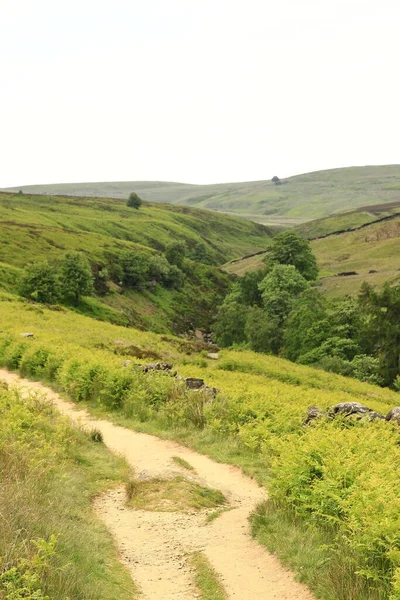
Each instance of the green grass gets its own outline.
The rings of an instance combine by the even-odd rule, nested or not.
[[[194,185],[166,182],[115,182],[26,186],[22,188],[28,193],[67,194],[86,196],[101,196],[121,198],[127,198],[131,191],[135,191],[146,201],[170,203],[239,214],[249,219],[267,222],[277,216],[291,218],[292,220],[320,218],[330,214],[360,207],[387,203],[398,200],[398,194],[400,187],[400,165],[377,166],[353,167],[314,172],[287,178],[284,185],[275,185],[270,180],[262,181],[205,185]],[[20,188],[12,188],[15,192]]]
[[[190,559],[190,565],[195,573],[195,580],[199,595],[200,600],[227,600],[227,596],[219,577],[204,554],[199,552],[192,555]]]
[[[198,484],[181,476],[179,476],[169,479],[163,479],[155,478],[148,480],[139,481],[139,480],[130,481],[127,487],[127,494],[130,507],[135,509],[160,512],[185,512],[195,510],[209,509],[226,504],[226,499],[221,492]]]
[[[0,413],[2,424],[0,435],[0,573],[15,571],[11,590],[17,595],[7,595],[0,580],[0,598],[28,598],[27,591],[20,596],[18,578],[37,577],[40,590],[51,598],[97,600],[113,598],[117,600],[130,600],[137,595],[131,578],[121,565],[111,537],[106,529],[94,516],[91,505],[91,498],[113,485],[125,481],[128,475],[127,463],[107,451],[103,445],[94,440],[92,435],[71,427],[40,396],[33,394],[26,399],[16,392],[2,389],[0,393]],[[30,597],[42,598],[33,583]]]
[[[177,465],[189,471],[194,472],[195,470],[193,466],[184,459],[178,456],[173,456],[172,459]]]

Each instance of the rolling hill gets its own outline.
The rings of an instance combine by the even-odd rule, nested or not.
[[[52,194],[66,194],[75,196],[127,198],[130,192],[135,191],[145,200],[153,202],[171,203],[241,215],[245,218],[266,224],[293,225],[346,210],[370,205],[374,206],[398,201],[400,197],[400,165],[387,165],[343,168],[310,173],[282,179],[282,185],[276,185],[271,180],[207,185],[197,185],[168,182],[107,182],[71,184],[53,184],[16,187],[9,190],[15,192],[20,189],[27,193]]]
[[[380,286],[386,281],[392,283],[400,281],[400,215],[392,215],[386,220],[379,220],[384,217],[375,215],[375,222],[369,223],[363,223],[364,218],[374,219],[374,214],[366,213],[364,209],[361,213],[350,213],[328,218],[320,221],[316,232],[327,231],[335,223],[347,226],[354,222],[353,217],[361,216],[361,224],[358,229],[337,234],[333,233],[319,239],[312,240],[311,245],[316,256],[320,272],[319,283],[324,291],[331,297],[357,293],[361,285],[365,281],[375,286]],[[241,260],[237,260],[224,265],[224,269],[230,273],[241,276],[247,272],[259,269],[264,266],[263,259],[266,253],[261,253]],[[387,205],[378,215],[387,214],[393,208]],[[354,273],[346,275],[340,273]]]
[[[16,292],[26,264],[35,261],[60,259],[67,251],[79,251],[86,254],[95,273],[116,263],[124,250],[133,250],[150,254],[162,253],[173,240],[186,243],[187,257],[185,269],[186,281],[182,289],[173,290],[158,286],[138,291],[133,289],[125,290],[111,282],[100,296],[85,299],[79,310],[107,320],[165,332],[171,330],[182,331],[191,326],[205,327],[228,285],[228,278],[216,267],[230,258],[265,248],[269,243],[274,230],[239,218],[186,207],[144,203],[140,210],[129,208],[123,200],[0,193],[0,287],[7,292]]]

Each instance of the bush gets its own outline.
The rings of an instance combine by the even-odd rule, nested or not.
[[[33,263],[27,267],[21,283],[21,294],[27,298],[34,301],[44,303],[57,303],[61,297],[61,284],[59,274],[55,266],[47,262]]]
[[[142,200],[138,195],[137,193],[133,192],[129,195],[126,205],[129,207],[133,207],[131,208],[139,209],[142,204]]]

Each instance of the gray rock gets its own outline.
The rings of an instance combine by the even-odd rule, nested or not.
[[[336,405],[332,407],[332,408],[329,412],[329,416],[334,416],[338,414],[342,414],[346,416],[354,415],[358,415],[362,416],[372,412],[369,408],[362,404],[358,402],[344,402]]]
[[[321,418],[324,414],[317,406],[308,406],[307,411],[306,418],[303,423],[305,425],[309,424],[313,420]]]
[[[148,364],[143,367],[143,371],[146,373],[150,371],[169,371],[172,369],[172,365],[173,364],[160,362],[161,363],[152,363]]]
[[[130,367],[133,363],[133,361],[131,360],[125,360],[121,362],[124,367]]]
[[[20,334],[21,337],[28,338],[32,338],[34,337],[34,333],[30,332],[24,332]]]
[[[386,418],[387,421],[396,421],[400,426],[400,406],[397,406],[393,408],[387,413]]]
[[[204,385],[204,380],[199,378],[185,378],[185,384],[187,388],[192,389],[199,389],[203,387]]]
[[[385,416],[375,411],[370,411],[367,416],[368,420],[377,420],[375,419],[385,420]]]
[[[219,358],[219,354],[217,353],[211,352],[207,354],[207,358],[214,360],[218,360]]]

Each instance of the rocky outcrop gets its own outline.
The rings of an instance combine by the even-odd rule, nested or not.
[[[204,385],[204,380],[199,378],[189,378],[191,377],[183,379],[187,388],[196,390],[202,388]]]
[[[310,406],[307,408],[307,412],[306,417],[303,423],[304,425],[308,425],[311,422],[324,416],[324,413],[316,406]]]
[[[358,402],[344,402],[336,405],[331,408],[328,413],[329,416],[332,417],[338,414],[342,414],[346,416],[354,415],[355,414],[360,415],[364,415],[372,411],[371,409],[364,405]]]
[[[148,373],[146,372],[153,371],[171,371],[173,366],[172,364],[163,362],[158,362],[160,363],[151,363],[143,366],[143,372]]]

